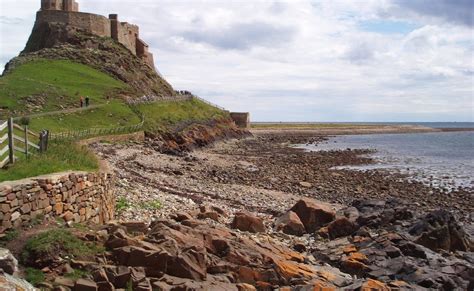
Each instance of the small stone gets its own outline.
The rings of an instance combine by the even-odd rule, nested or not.
[[[312,184],[308,182],[301,181],[300,183],[299,181],[299,185],[305,188],[311,188],[312,186]]]

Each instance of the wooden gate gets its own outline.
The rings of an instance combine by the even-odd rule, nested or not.
[[[7,121],[0,121],[0,168],[2,168],[8,164],[13,164],[18,159],[15,153],[23,153],[27,159],[32,154],[36,152],[41,152],[46,150],[48,134],[42,133],[39,135],[29,130],[27,125],[21,126],[14,123],[12,117]],[[39,145],[30,141],[34,139],[39,140]]]

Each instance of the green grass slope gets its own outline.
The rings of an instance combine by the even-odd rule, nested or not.
[[[47,60],[43,59],[30,62],[21,65],[16,68],[10,73],[0,78],[0,108],[9,113],[28,113],[27,106],[28,102],[41,104],[40,108],[35,108],[37,112],[44,112],[79,106],[79,96],[90,96],[91,103],[98,104],[106,103],[106,97],[111,96],[117,91],[127,87],[124,83],[113,78],[104,73],[84,65],[65,60]]]
[[[156,103],[136,105],[135,110],[143,114],[145,121],[144,127],[146,131],[153,132],[159,132],[169,130],[183,123],[202,122],[218,118],[229,117],[228,113],[215,107],[209,105],[197,99],[193,99],[191,100],[178,102],[170,101]]]
[[[87,129],[126,126],[140,124],[142,115],[145,119],[145,131],[157,133],[171,131],[194,122],[204,122],[217,118],[228,117],[228,113],[196,99],[185,101],[168,101],[139,105],[131,107],[115,96],[120,92],[126,92],[130,89],[128,85],[90,67],[65,60],[49,60],[43,59],[24,63],[0,78],[0,120],[10,117],[30,116],[29,128],[36,132],[46,128],[54,133]],[[93,171],[98,169],[98,162],[92,153],[88,149],[73,143],[51,142],[48,151],[44,154],[36,154],[27,159],[18,152],[19,161],[5,169],[0,169],[0,182],[14,180],[46,174],[74,170]],[[76,111],[79,107],[79,96],[90,96],[93,107],[84,110]],[[67,112],[54,112],[60,110],[67,110]]]

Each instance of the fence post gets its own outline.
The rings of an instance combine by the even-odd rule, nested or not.
[[[9,118],[8,121],[8,135],[9,153],[9,159],[11,164],[13,164],[15,161],[14,154],[14,150],[13,125],[13,118]]]
[[[26,159],[28,159],[29,150],[28,139],[28,125],[24,125],[24,133],[25,147],[25,151]]]
[[[40,152],[42,153],[46,152],[48,147],[49,131],[47,130],[42,130],[40,133],[40,145],[39,143],[40,148]]]

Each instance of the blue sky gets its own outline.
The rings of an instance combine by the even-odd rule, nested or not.
[[[331,0],[317,1],[305,0],[279,1],[157,0],[79,0],[82,11],[104,14],[118,13],[121,20],[140,25],[142,38],[151,45],[158,70],[178,89],[187,89],[213,102],[235,111],[250,111],[254,121],[474,121],[474,59],[473,0]],[[5,63],[22,50],[33,25],[35,12],[39,9],[40,0],[19,0],[15,1],[0,1],[0,62]]]

